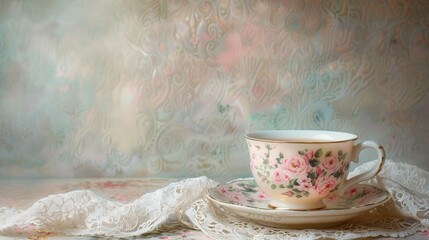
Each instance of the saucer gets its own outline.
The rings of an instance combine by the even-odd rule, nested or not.
[[[247,218],[259,224],[273,227],[288,228],[315,228],[328,227],[340,224],[355,217],[361,213],[369,210],[387,202],[391,198],[388,192],[370,185],[360,184],[353,186],[346,190],[343,196],[331,194],[324,198],[325,208],[314,210],[300,210],[274,209],[269,206],[270,198],[260,190],[253,179],[238,179],[225,184],[221,184],[214,188],[209,188],[207,195],[208,199],[216,205],[223,207],[235,213],[240,216]]]

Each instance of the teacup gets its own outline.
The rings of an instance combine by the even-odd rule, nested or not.
[[[365,181],[377,175],[383,166],[385,159],[385,152],[382,146],[372,141],[365,141],[355,145],[357,138],[354,134],[342,132],[309,130],[269,130],[249,133],[245,135],[249,150],[251,171],[257,185],[264,192],[272,199],[270,203],[271,207],[301,210],[319,209],[324,207],[322,200],[329,194],[335,192],[341,195],[347,188],[360,182]],[[350,161],[358,162],[359,152],[366,148],[371,148],[376,150],[378,154],[378,167],[367,171],[347,180]]]

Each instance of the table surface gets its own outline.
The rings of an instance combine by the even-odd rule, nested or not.
[[[92,179],[59,179],[0,179],[0,205],[21,209],[25,209],[31,206],[35,201],[52,194],[64,193],[75,190],[90,190],[110,199],[125,203],[131,202],[146,193],[158,189],[178,180],[179,179],[169,179],[153,178],[149,179],[141,178],[124,178],[102,179],[98,178]],[[178,224],[173,224],[157,232],[132,238],[134,239],[210,239],[199,231],[190,229]],[[94,237],[80,237],[62,236],[55,233],[42,231],[29,234],[25,231],[21,232],[18,231],[15,236],[0,236],[0,239],[98,239]],[[408,238],[412,239],[429,239],[429,232],[419,232]]]

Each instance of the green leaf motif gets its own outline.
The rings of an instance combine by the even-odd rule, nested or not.
[[[305,152],[303,151],[298,151],[298,154],[303,156],[304,154],[305,156]]]
[[[318,158],[322,156],[322,149],[318,149],[315,154],[315,157]]]
[[[311,180],[315,179],[317,175],[316,174],[315,172],[311,171],[307,173],[307,177],[311,179]]]
[[[332,156],[332,151],[328,151],[325,156],[325,157],[329,157]]]
[[[271,189],[276,189],[277,186],[274,184],[272,184],[271,187]]]
[[[298,179],[293,179],[290,184],[292,185],[299,186]]]
[[[267,144],[266,147],[267,150],[272,150],[272,147],[271,146]]]
[[[316,159],[311,159],[309,162],[312,167],[315,167],[319,165],[320,163],[320,161]]]
[[[333,174],[334,177],[338,179],[340,177],[344,174],[341,170],[339,170],[334,173]]]
[[[315,185],[316,180],[317,176],[318,175],[314,172],[312,171],[307,173],[307,177],[311,179],[312,186],[313,185]]]
[[[244,192],[248,192],[255,193],[257,192],[255,188],[251,188],[245,187],[244,190]]]
[[[254,189],[257,185],[256,182],[252,181],[248,182],[247,185],[249,187],[253,187]]]
[[[281,159],[285,158],[284,157],[283,153],[279,153],[279,158]]]
[[[301,191],[295,188],[291,190],[296,193],[301,193]]]

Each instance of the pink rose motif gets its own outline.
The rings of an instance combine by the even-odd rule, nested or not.
[[[245,197],[239,192],[232,192],[229,194],[229,198],[233,200],[235,201],[233,202],[236,202],[242,204],[245,202]]]
[[[356,187],[352,187],[348,189],[347,190],[344,195],[345,197],[350,198],[354,197],[359,191],[357,187],[355,186]]]
[[[422,230],[421,233],[421,235],[426,236],[428,236],[429,238],[429,230]]]
[[[307,178],[303,179],[302,178],[299,182],[301,190],[308,191],[310,189],[312,185],[311,184],[311,179]]]
[[[281,167],[283,169],[287,171],[288,172],[295,174],[307,171],[308,166],[309,166],[305,160],[305,159],[302,158],[297,156],[293,156],[292,158],[283,160]]]
[[[222,186],[218,188],[218,192],[222,195],[224,196],[228,193],[228,189],[226,187]]]
[[[336,201],[338,198],[338,196],[333,194],[331,194],[329,195],[324,199],[330,202]]]
[[[97,183],[98,186],[102,188],[112,188],[110,189],[117,188],[126,188],[128,184],[129,183],[119,182],[115,182],[107,181],[105,182],[101,182]]]
[[[316,181],[315,185],[315,189],[320,195],[324,195],[328,193],[334,189],[336,185],[336,179],[331,176],[324,178],[318,178]]]
[[[316,171],[317,176],[320,176],[321,175],[323,171],[321,167],[319,166],[317,166]]]
[[[314,151],[313,150],[309,150],[309,151],[305,153],[305,156],[306,160],[310,160],[313,159],[314,155]]]
[[[262,192],[257,192],[257,194],[256,195],[258,200],[266,200],[268,196],[264,193]]]
[[[338,162],[336,157],[334,156],[328,156],[330,157],[326,157],[322,163],[323,168],[329,173],[332,173],[336,171],[337,165],[336,166],[337,162]]]
[[[278,169],[275,169],[273,172],[273,179],[276,184],[281,184],[287,181],[289,181],[289,177],[286,174],[282,173],[282,171]]]
[[[30,225],[27,225],[23,227],[16,227],[15,230],[19,233],[31,232],[37,230],[38,228],[37,226],[33,224],[28,224]]]
[[[291,197],[295,194],[291,191],[286,191],[288,192],[284,192],[281,194],[289,197]]]

